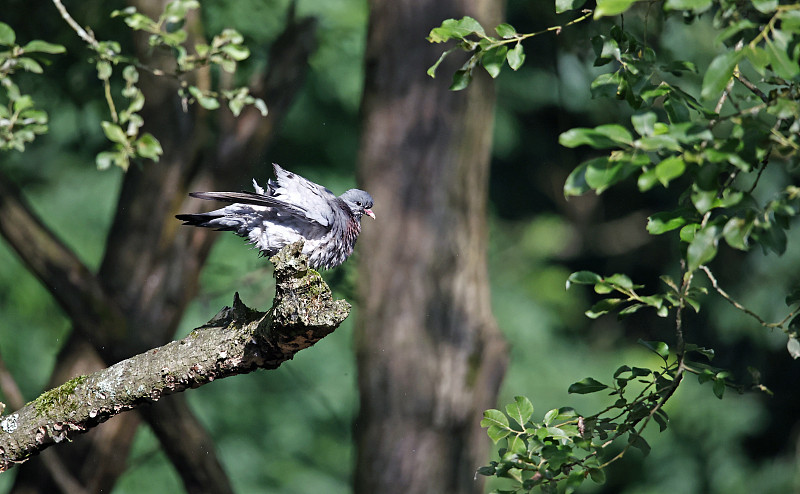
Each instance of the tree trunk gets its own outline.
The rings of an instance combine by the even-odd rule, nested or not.
[[[366,58],[366,81],[362,108],[364,121],[360,160],[363,186],[376,198],[377,227],[365,229],[361,242],[361,299],[357,338],[361,411],[355,427],[358,446],[356,489],[358,493],[482,492],[483,483],[474,479],[476,468],[487,462],[488,440],[479,424],[484,409],[493,407],[506,364],[506,347],[491,313],[486,259],[487,235],[486,209],[494,101],[492,81],[480,73],[467,91],[448,91],[453,66],[440,67],[441,79],[432,80],[425,73],[443,49],[426,41],[429,30],[449,17],[473,16],[486,25],[498,24],[503,4],[495,0],[372,0]]]

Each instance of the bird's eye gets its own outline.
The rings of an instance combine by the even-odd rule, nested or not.
[[[361,205],[362,207],[362,202],[358,201],[356,201],[356,205],[360,207]]]

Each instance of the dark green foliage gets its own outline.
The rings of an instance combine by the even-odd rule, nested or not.
[[[718,283],[713,263],[725,246],[746,253],[756,244],[766,253],[783,254],[787,249],[788,231],[800,209],[800,191],[792,179],[800,146],[800,99],[798,52],[800,25],[797,6],[779,6],[777,2],[755,2],[746,5],[725,0],[676,0],[663,3],[663,14],[651,6],[644,15],[645,22],[680,14],[689,23],[710,15],[724,49],[709,61],[673,59],[639,34],[627,29],[622,17],[611,23],[600,22],[603,18],[624,15],[636,4],[633,0],[599,0],[594,10],[574,14],[571,25],[592,15],[600,32],[591,39],[595,67],[610,67],[591,82],[592,97],[618,99],[632,110],[629,124],[605,124],[589,128],[573,128],[560,134],[558,143],[568,148],[587,146],[598,151],[572,171],[565,181],[564,194],[568,197],[592,192],[599,194],[633,180],[641,194],[658,192],[672,203],[650,215],[646,227],[648,234],[673,236],[681,245],[680,280],[663,273],[664,290],[645,296],[627,274],[604,276],[588,271],[573,272],[566,285],[591,285],[599,298],[585,314],[593,319],[615,311],[621,318],[651,307],[659,317],[675,319],[675,351],[671,354],[666,343],[640,341],[664,364],[658,369],[620,366],[610,387],[590,376],[569,386],[569,393],[588,394],[609,390],[616,401],[597,414],[575,416],[591,426],[578,436],[542,435],[541,426],[532,422],[518,430],[498,410],[489,410],[483,422],[492,440],[508,442],[499,452],[500,459],[478,473],[513,479],[514,493],[540,487],[542,492],[571,491],[579,478],[605,479],[601,472],[633,447],[647,454],[651,449],[640,433],[652,420],[664,431],[668,422],[663,409],[687,373],[695,374],[701,384],[709,382],[714,396],[723,399],[726,388],[749,389],[732,381],[733,372],[695,361],[695,355],[710,360],[716,352],[685,341],[684,312],[688,306],[698,313],[708,303],[709,290],[697,281],[701,272],[719,297],[753,318],[759,326],[783,330],[791,358],[800,356],[795,319],[798,297],[788,296],[784,319],[770,323],[732,298]],[[467,19],[445,21],[429,35],[432,42],[458,41],[457,46],[441,56],[461,48],[471,57],[454,78],[453,89],[464,89],[478,61],[495,78],[503,67],[498,47],[549,31],[523,34],[508,24],[497,30],[500,40],[486,35],[482,27]],[[767,166],[785,169],[783,184],[763,186],[761,179]],[[585,460],[603,457],[609,445],[623,437],[626,444],[615,456],[591,465]],[[564,451],[565,456],[544,456],[537,440]],[[582,3],[556,1],[557,13],[577,9]],[[632,381],[644,386],[632,400],[625,392]],[[751,371],[754,378],[750,388],[769,392]],[[582,447],[589,453],[584,457],[575,454]],[[690,82],[700,78],[699,88]],[[432,76],[439,62],[428,71]]]

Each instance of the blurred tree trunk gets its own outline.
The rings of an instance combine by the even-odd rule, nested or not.
[[[471,15],[489,27],[499,23],[503,3],[495,0],[372,0],[367,47],[360,168],[364,187],[376,197],[376,228],[366,228],[360,241],[361,274],[359,280],[362,301],[357,336],[361,410],[355,427],[358,446],[356,493],[481,493],[484,484],[474,478],[476,468],[487,462],[489,442],[479,424],[484,409],[495,406],[496,395],[506,367],[506,347],[491,313],[486,256],[488,233],[486,215],[489,161],[495,96],[491,80],[480,73],[468,91],[448,91],[453,65],[440,68],[441,78],[432,80],[425,73],[443,49],[426,41],[429,30],[447,18]]]

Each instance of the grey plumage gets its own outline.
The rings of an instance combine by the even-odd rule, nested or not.
[[[372,196],[363,190],[351,189],[337,197],[328,189],[273,164],[276,181],[269,179],[264,189],[253,179],[255,192],[190,192],[191,197],[232,203],[222,208],[201,214],[182,214],[175,216],[187,225],[231,231],[247,239],[265,255],[274,255],[284,246],[304,239],[303,253],[309,257],[310,266],[315,269],[329,269],[339,265],[351,254],[361,229],[361,217],[366,214],[374,219]]]

